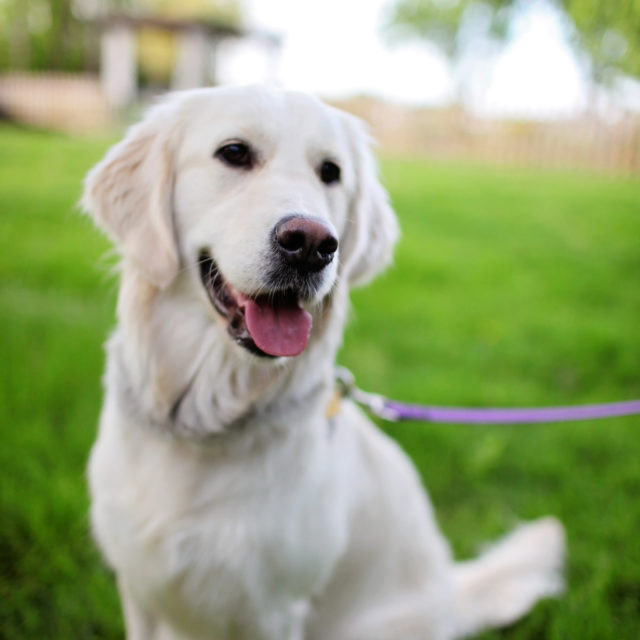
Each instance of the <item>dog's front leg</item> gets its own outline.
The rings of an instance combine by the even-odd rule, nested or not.
[[[154,617],[142,608],[134,599],[131,595],[123,579],[119,577],[118,582],[118,589],[122,606],[124,620],[127,640],[158,640],[159,636],[157,632],[157,623]]]

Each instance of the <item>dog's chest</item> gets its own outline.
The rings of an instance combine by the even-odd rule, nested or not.
[[[124,465],[117,470],[113,469],[114,452],[97,442],[92,462],[94,498],[93,513],[97,537],[110,561],[149,606],[190,628],[232,628],[249,620],[265,620],[264,612],[271,611],[275,637],[284,632],[279,626],[303,610],[305,602],[323,587],[346,543],[347,508],[338,485],[343,479],[329,469],[334,466],[327,437],[309,446],[287,445],[235,464],[219,459],[212,467],[204,456],[193,458],[159,443],[146,444],[145,456],[135,455],[130,466],[126,464],[131,452],[119,453]],[[144,460],[154,461],[151,468]]]

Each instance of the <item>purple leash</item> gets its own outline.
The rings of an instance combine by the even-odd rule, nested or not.
[[[484,425],[495,424],[529,424],[610,418],[640,414],[640,400],[565,407],[531,408],[465,408],[417,405],[400,403],[375,394],[364,392],[356,387],[353,375],[347,369],[339,368],[336,373],[336,379],[341,393],[367,408],[376,415],[390,421],[400,421],[409,420],[436,423]]]

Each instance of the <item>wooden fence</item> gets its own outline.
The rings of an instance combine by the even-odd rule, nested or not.
[[[439,158],[466,159],[477,162],[507,165],[590,170],[635,175],[640,175],[640,114],[619,114],[608,121],[586,113],[556,120],[524,121],[492,119],[476,117],[458,108],[436,109],[413,109],[366,99],[357,99],[338,105],[368,121],[371,125],[373,134],[383,149],[393,152],[416,154]]]
[[[86,134],[103,131],[113,124],[113,118],[99,83],[97,76],[89,74],[73,74],[46,72],[40,73],[25,73],[13,72],[0,75],[0,110],[5,116],[25,124],[45,128],[75,133]]]
[[[589,114],[581,114],[560,120],[532,121],[499,120],[475,117],[458,108],[436,109],[413,109],[366,98],[344,101],[337,105],[361,117],[370,123],[374,135],[383,149],[393,152],[510,165],[593,170],[605,172],[640,175],[640,115],[627,113],[607,121]],[[93,133],[103,131],[114,124],[115,118],[109,108],[97,76],[88,74],[36,73],[8,73],[0,76],[0,111],[12,118],[30,125],[78,133]]]

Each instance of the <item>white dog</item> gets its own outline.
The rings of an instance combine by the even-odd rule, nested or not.
[[[416,473],[405,455],[346,399],[329,412],[335,355],[340,343],[350,287],[367,281],[389,262],[398,227],[380,182],[362,125],[355,119],[302,94],[253,87],[208,89],[175,94],[154,109],[88,174],[83,205],[122,251],[118,327],[107,345],[106,397],[89,469],[93,530],[108,563],[116,571],[129,639],[276,640],[421,640],[461,637],[487,626],[509,624],[542,597],[560,592],[564,541],[562,526],[550,517],[521,527],[476,560],[455,565]]]

